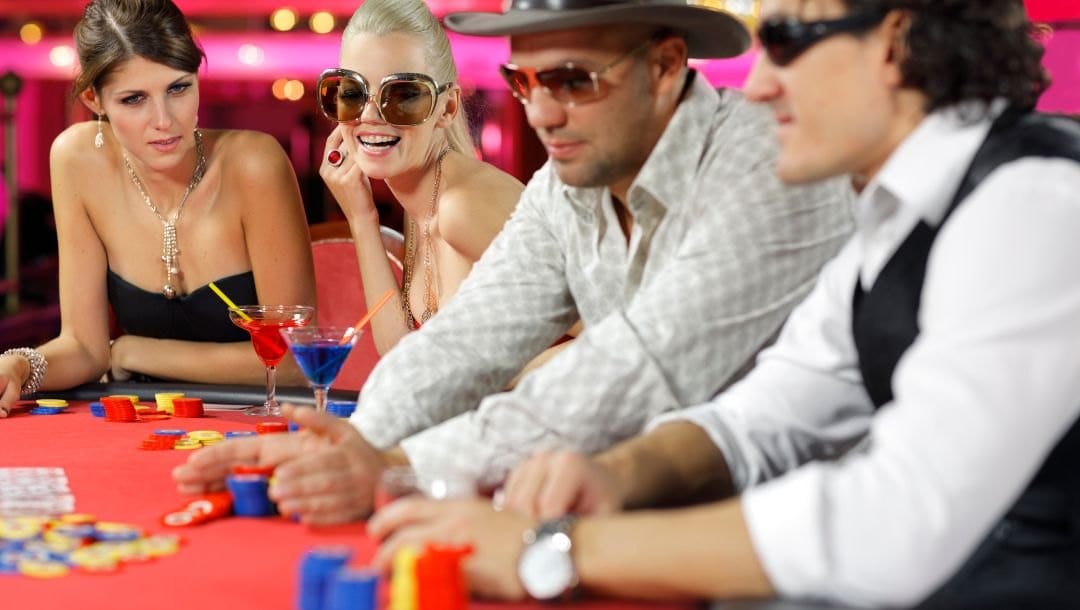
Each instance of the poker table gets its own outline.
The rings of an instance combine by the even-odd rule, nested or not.
[[[190,430],[254,430],[256,423],[277,418],[249,417],[236,410],[211,410],[205,418],[125,423],[107,422],[91,415],[87,402],[70,394],[71,407],[60,415],[33,415],[21,406],[0,423],[0,467],[62,467],[66,472],[77,512],[95,515],[99,520],[129,523],[152,533],[178,533],[183,540],[178,553],[142,563],[124,563],[117,572],[94,574],[75,571],[56,579],[37,579],[17,574],[0,574],[0,607],[13,609],[102,610],[238,609],[287,610],[296,606],[300,557],[313,546],[345,544],[354,550],[354,565],[361,565],[375,551],[375,543],[366,535],[363,523],[333,527],[313,528],[281,518],[251,518],[229,517],[192,527],[172,528],[161,525],[161,516],[185,505],[188,499],[178,494],[169,474],[172,468],[186,460],[190,452],[177,450],[147,451],[139,449],[142,440],[161,427]],[[556,607],[583,610],[690,610],[703,605],[691,603],[648,604],[606,600],[587,600],[561,604]],[[214,403],[262,401],[257,390],[240,388],[231,393],[220,388],[201,394],[187,387],[186,394]],[[552,604],[502,604],[474,601],[470,607],[485,610],[517,610],[547,608]],[[115,393],[132,393],[132,386],[112,384],[81,389],[83,398]],[[143,383],[135,388],[144,402],[151,402],[155,391],[178,390],[176,385],[157,387]]]

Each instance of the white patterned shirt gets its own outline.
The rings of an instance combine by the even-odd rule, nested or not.
[[[767,110],[747,103],[736,92],[713,90],[702,77],[693,81],[665,131],[629,189],[626,204],[635,219],[628,244],[614,213],[609,189],[571,187],[561,182],[549,162],[534,175],[510,219],[451,300],[420,331],[411,333],[382,358],[363,389],[353,422],[374,445],[384,449],[400,443],[418,471],[450,469],[477,477],[482,486],[496,485],[512,467],[538,450],[566,447],[594,453],[637,433],[651,416],[706,400],[740,375],[813,285],[821,267],[837,252],[852,230],[852,192],[846,180],[799,188],[782,186],[774,176],[774,125]],[[573,343],[506,393],[501,390],[530,359],[552,344],[579,318],[585,329]]]

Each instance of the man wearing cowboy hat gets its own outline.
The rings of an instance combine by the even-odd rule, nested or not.
[[[496,486],[510,469],[537,451],[558,448],[598,451],[637,433],[650,417],[708,399],[740,375],[811,287],[822,265],[835,254],[851,230],[849,183],[840,180],[798,188],[782,186],[772,172],[776,152],[771,117],[730,91],[718,92],[686,64],[688,59],[738,56],[750,43],[745,26],[725,11],[668,0],[514,0],[503,14],[461,13],[446,17],[448,28],[469,34],[511,36],[511,58],[500,70],[551,158],[531,179],[514,214],[450,302],[418,332],[409,335],[380,361],[361,394],[353,431],[298,415],[308,429],[325,430],[335,442],[314,453],[261,446],[291,442],[290,438],[261,440],[199,455],[175,475],[187,492],[213,482],[227,459],[258,459],[292,462],[278,472],[275,496],[283,509],[316,523],[358,518],[370,511],[372,482],[382,466],[371,446],[386,452],[400,443],[409,462],[421,473],[450,470],[476,478],[482,488]],[[544,366],[525,376],[512,391],[501,391],[526,362],[557,340],[578,319],[584,323],[581,335]]]
[[[736,376],[771,337],[849,232],[848,189],[841,181],[795,189],[781,186],[770,170],[775,152],[768,115],[747,105],[734,92],[717,92],[687,65],[687,58],[733,57],[746,50],[749,40],[744,24],[727,12],[673,1],[514,0],[504,13],[456,13],[444,19],[449,30],[484,36],[510,36],[511,58],[500,69],[549,155],[549,162],[532,177],[513,217],[448,306],[425,329],[385,356],[362,392],[356,425],[378,447],[401,443],[416,469],[452,467],[479,477],[482,487],[498,484],[509,468],[536,450],[558,447],[598,450],[638,431],[647,417],[713,395]],[[579,317],[585,331],[561,353],[508,392],[499,391],[530,357],[557,339]]]

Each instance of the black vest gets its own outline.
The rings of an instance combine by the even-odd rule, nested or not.
[[[921,606],[925,608],[1080,608],[1080,423],[1075,423],[1050,454],[1026,490],[958,572]],[[868,292],[856,284],[853,306],[853,334],[863,381],[876,408],[893,400],[892,377],[898,361],[919,334],[918,316],[927,260],[938,231],[975,188],[1000,165],[1024,157],[1059,157],[1080,161],[1080,125],[1067,120],[1031,113],[1006,112],[995,122],[962,181],[941,223],[935,229],[920,221],[884,267]],[[1018,214],[1023,214],[1022,202],[1018,202]]]

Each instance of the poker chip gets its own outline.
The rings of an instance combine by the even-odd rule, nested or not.
[[[35,578],[46,579],[66,576],[70,570],[66,564],[58,561],[45,561],[30,559],[22,559],[18,564],[18,569],[21,574]]]
[[[183,392],[160,392],[155,394],[155,401],[158,409],[170,414],[174,414],[174,399],[185,397]]]
[[[29,414],[40,415],[55,415],[63,413],[67,407],[34,407],[29,410]]]
[[[179,536],[164,534],[160,534],[141,539],[135,542],[148,557],[160,557],[174,554],[179,551],[180,544],[180,540]]]
[[[286,433],[288,430],[288,425],[286,422],[278,421],[269,421],[267,422],[261,422],[256,425],[256,433],[260,435],[280,433]]]
[[[275,468],[274,466],[261,466],[249,464],[236,464],[231,467],[232,474],[239,475],[257,475],[269,477],[273,472]]]
[[[248,431],[229,431],[224,434],[226,439],[256,436],[257,434],[256,432]]]
[[[94,515],[83,513],[70,513],[68,514],[62,515],[55,520],[61,523],[78,524],[93,524],[98,520]]]
[[[226,435],[220,432],[211,430],[195,430],[187,433],[188,438],[201,442],[211,441],[224,439]]]
[[[69,406],[68,401],[61,399],[36,399],[36,404],[41,407],[52,407],[65,408]]]
[[[327,412],[330,414],[340,418],[350,418],[356,408],[356,402],[352,401],[328,401],[326,407]]]
[[[205,416],[203,400],[199,398],[178,397],[171,400],[174,417],[197,418]]]

